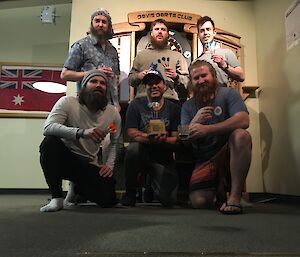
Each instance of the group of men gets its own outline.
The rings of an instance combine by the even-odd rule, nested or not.
[[[216,29],[211,18],[204,16],[198,20],[197,27],[199,37],[204,47],[203,54],[188,67],[185,58],[178,52],[170,50],[168,43],[169,32],[166,21],[159,19],[151,23],[151,43],[150,47],[137,53],[129,77],[130,86],[136,88],[136,98],[129,104],[126,114],[124,131],[130,142],[125,153],[124,163],[126,192],[120,203],[125,206],[135,206],[137,190],[139,185],[138,174],[147,172],[151,191],[164,207],[170,207],[176,204],[178,177],[175,165],[174,152],[181,145],[190,145],[193,153],[195,168],[192,173],[189,186],[189,191],[191,206],[195,208],[207,208],[219,204],[219,210],[225,214],[242,214],[241,196],[251,160],[251,136],[246,130],[249,125],[248,112],[243,100],[235,89],[224,86],[230,78],[240,81],[244,80],[243,70],[235,56],[230,50],[220,48],[214,39]],[[45,137],[40,147],[40,162],[52,196],[51,201],[40,209],[43,212],[59,211],[71,203],[76,194],[103,207],[114,207],[117,203],[113,174],[121,132],[120,106],[118,100],[118,76],[120,72],[117,51],[109,41],[113,34],[111,17],[106,10],[100,9],[91,14],[91,25],[87,36],[73,44],[60,76],[65,80],[78,81],[78,97],[64,96],[54,106],[45,123],[44,130]],[[188,126],[188,140],[180,140],[177,129],[179,124]],[[62,179],[70,180],[71,184],[67,197],[63,198]],[[226,194],[226,187],[229,176],[230,188],[228,198]],[[190,82],[191,93],[187,91]]]

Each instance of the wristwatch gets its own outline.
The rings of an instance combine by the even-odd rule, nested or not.
[[[76,139],[83,138],[84,133],[84,129],[81,129],[79,128],[76,133]]]

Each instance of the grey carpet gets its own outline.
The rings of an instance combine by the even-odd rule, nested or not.
[[[47,195],[0,195],[0,257],[67,257],[76,256],[80,257],[151,256],[198,256],[280,256],[284,257],[293,256],[300,256],[300,207],[274,203],[255,203],[253,207],[245,210],[245,215],[225,216],[214,210],[196,210],[178,207],[171,209],[162,208],[159,204],[140,204],[134,208],[122,208],[102,209],[92,204],[73,207],[54,213],[40,213],[39,209],[41,205],[47,202]]]

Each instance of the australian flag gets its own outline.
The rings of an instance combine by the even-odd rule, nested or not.
[[[44,69],[36,68],[21,68],[23,67],[15,68],[4,68],[2,66],[0,78],[0,109],[13,110],[36,111],[50,111],[57,100],[65,94],[57,93],[46,93],[36,89],[33,87],[33,83],[36,82],[48,81],[55,82],[62,84],[66,82],[60,79],[60,74],[61,70]]]

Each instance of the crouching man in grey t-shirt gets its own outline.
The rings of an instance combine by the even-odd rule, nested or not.
[[[111,207],[116,204],[115,185],[115,181],[113,177],[113,171],[116,154],[116,144],[120,135],[121,125],[121,119],[117,110],[111,105],[107,103],[106,90],[107,92],[107,78],[105,74],[98,70],[92,70],[86,73],[82,81],[82,88],[78,97],[68,96],[62,97],[54,106],[45,123],[44,130],[45,137],[40,146],[40,160],[43,171],[53,199],[39,210],[43,212],[57,211],[63,208],[63,202],[62,179],[66,179],[75,183],[75,193],[79,194],[88,200],[96,203],[102,207]],[[109,132],[110,134],[110,145],[108,149],[108,157],[105,163],[102,162],[100,147],[102,141]]]

